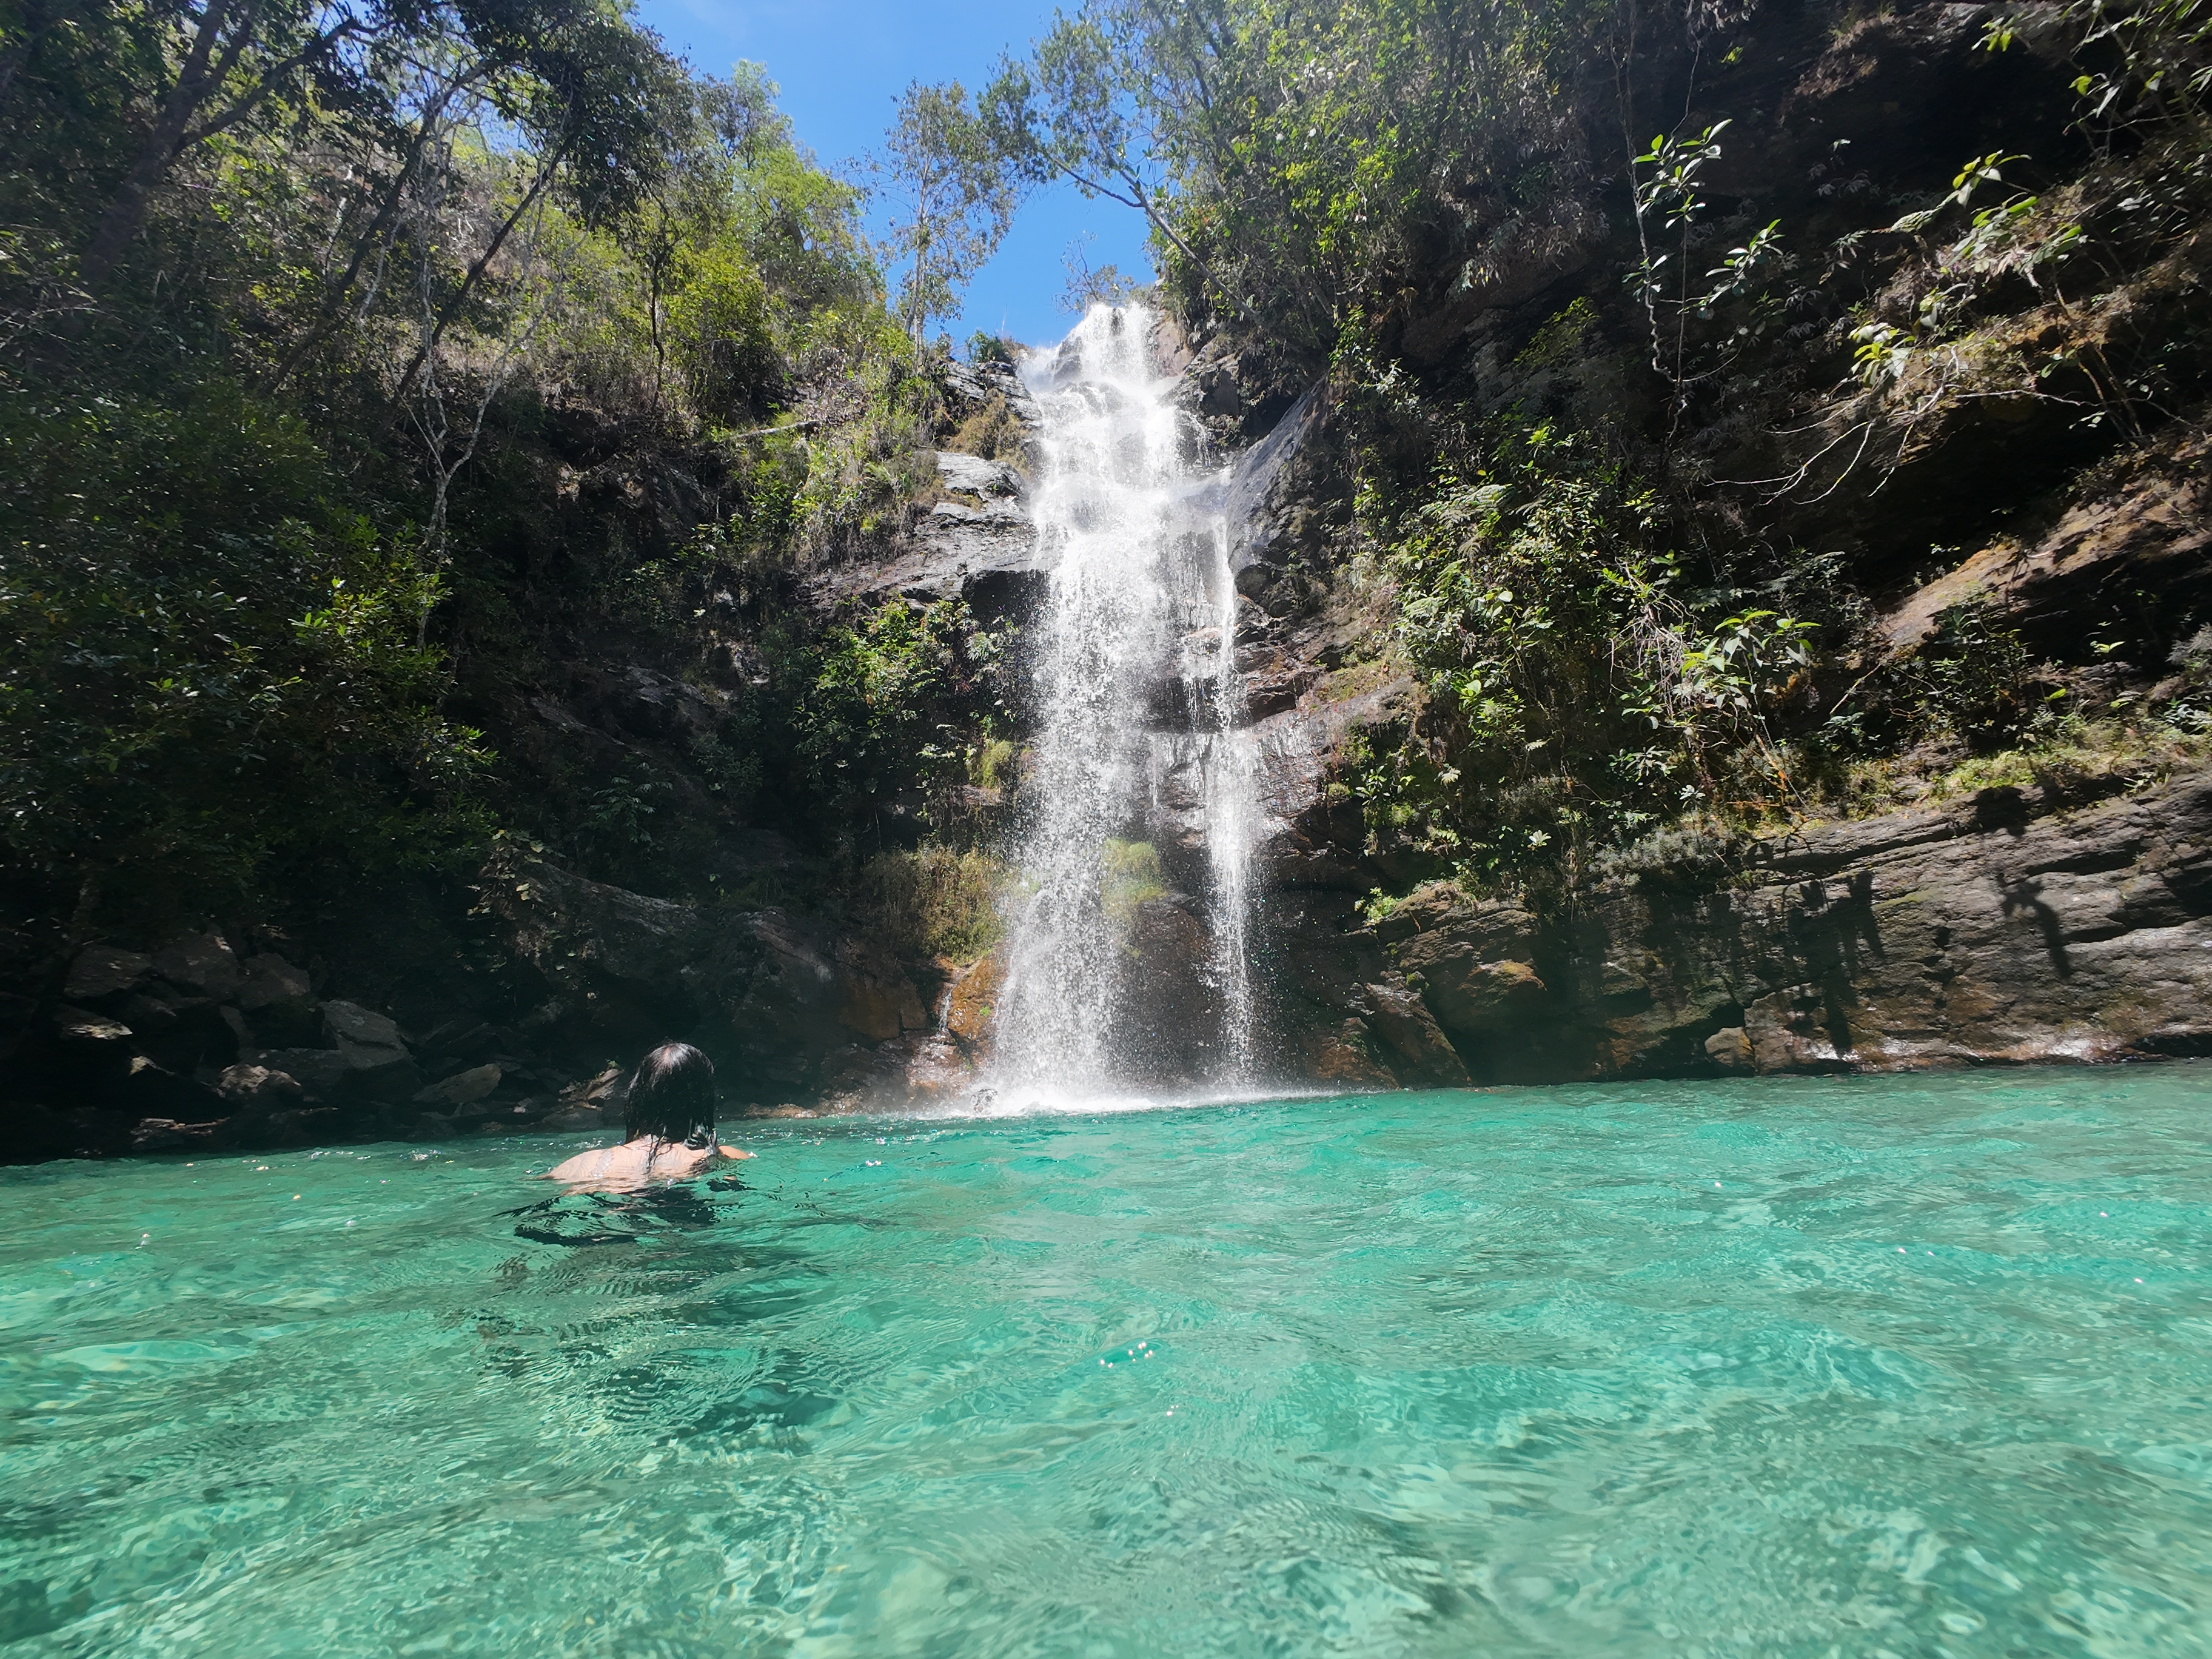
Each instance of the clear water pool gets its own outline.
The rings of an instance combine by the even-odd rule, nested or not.
[[[793,1123],[759,1133],[743,1181],[645,1201],[552,1200],[526,1177],[581,1143],[568,1137],[0,1171],[0,1645],[19,1654],[1206,1654],[2156,1655],[2212,1648],[2212,1065],[2124,1070],[1450,1093],[982,1121]]]

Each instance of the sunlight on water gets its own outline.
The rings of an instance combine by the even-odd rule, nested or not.
[[[1,1641],[11,1654],[543,1654],[2184,1655],[2212,1648],[2212,1067],[2113,1071],[1509,1091],[945,1121],[854,1119],[763,1125],[742,1177],[639,1200],[553,1196],[527,1178],[580,1144],[570,1136],[0,1171]]]

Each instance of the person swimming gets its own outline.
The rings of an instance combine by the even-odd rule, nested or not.
[[[716,1097],[714,1066],[707,1055],[693,1046],[676,1042],[655,1048],[641,1061],[629,1089],[623,1145],[580,1153],[548,1171],[544,1178],[576,1187],[605,1190],[632,1190],[653,1182],[684,1180],[711,1166],[718,1158],[742,1159],[756,1155],[718,1143],[715,1127]]]

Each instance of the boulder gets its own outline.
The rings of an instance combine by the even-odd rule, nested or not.
[[[349,1096],[383,1100],[401,1100],[422,1086],[422,1076],[403,1039],[398,1025],[390,1018],[349,1001],[334,1000],[325,1003],[323,1012],[326,1032],[334,1042],[342,1066],[337,1089]]]
[[[388,1017],[349,1001],[333,1000],[325,1004],[323,1012],[327,1033],[335,1044],[351,1044],[362,1048],[402,1048],[405,1046],[397,1024]]]
[[[1376,983],[1365,987],[1364,1023],[1393,1056],[1391,1068],[1401,1081],[1411,1086],[1465,1086],[1470,1080],[1465,1066],[1422,1000],[1402,984]]]
[[[910,978],[885,950],[860,940],[848,939],[836,947],[839,1002],[837,1015],[840,1024],[877,1042],[897,1039],[902,1033],[923,1031],[928,1024],[919,995]]]
[[[1702,1043],[1703,1051],[1715,1063],[1728,1071],[1737,1072],[1752,1070],[1755,1063],[1755,1053],[1745,1026],[1728,1026],[1716,1032]]]
[[[53,1009],[50,1024],[54,1035],[61,1042],[90,1051],[106,1053],[119,1050],[126,1059],[135,1039],[132,1028],[117,1018],[79,1007],[62,1004]]]
[[[586,1080],[571,1084],[561,1091],[559,1101],[562,1109],[586,1108],[619,1110],[624,1097],[624,1073],[622,1067],[610,1066]]]
[[[611,1127],[619,1128],[619,1123],[613,1123],[597,1108],[580,1105],[562,1108],[543,1120],[541,1127],[547,1130],[567,1133],[580,1132],[595,1132]]]
[[[907,1040],[904,1078],[908,1102],[951,1099],[967,1093],[978,1081],[978,1066],[968,1052],[945,1031],[936,1031]]]
[[[1154,1086],[1177,1086],[1216,1074],[1222,1069],[1220,990],[1213,964],[1213,939],[1200,918],[1198,902],[1186,893],[1144,899],[1133,906],[1126,941],[1118,1024],[1124,1051],[1116,1057],[1132,1078]]]
[[[1483,960],[1478,947],[1443,936],[1431,935],[1412,943],[1398,955],[1401,968],[1424,976],[1423,997],[1446,1030],[1460,1032],[1494,1032],[1519,1025],[1544,1004],[1547,987],[1533,964],[1516,959]]]
[[[343,1127],[339,1110],[331,1107],[307,1107],[278,1111],[255,1124],[250,1143],[260,1146],[295,1147],[309,1146],[334,1137]]]
[[[939,451],[935,457],[941,487],[948,492],[965,494],[986,500],[997,497],[1018,497],[1024,492],[1024,482],[1019,472],[1006,462],[948,451]]]
[[[294,1079],[307,1097],[324,1101],[337,1095],[349,1070],[345,1055],[335,1048],[289,1048],[264,1050],[260,1054],[254,1069],[277,1073]]]
[[[1005,984],[1007,961],[1006,949],[1002,945],[959,972],[951,985],[945,1007],[945,1030],[970,1056],[980,1059],[988,1054],[998,1000]]]
[[[172,1071],[187,1074],[204,1066],[219,1067],[238,1057],[239,1038],[225,1015],[234,1012],[206,998],[166,994],[167,987],[157,984],[146,992],[130,994],[112,1006],[134,1032],[139,1050]]]
[[[236,1003],[242,1012],[251,1015],[307,1013],[316,1005],[309,975],[277,955],[264,953],[248,958],[243,965]]]
[[[257,1116],[301,1104],[303,1094],[301,1084],[289,1073],[259,1064],[240,1063],[223,1069],[216,1085],[216,1091],[239,1113]]]
[[[1356,1018],[1308,1033],[1302,1045],[1305,1076],[1352,1094],[1389,1090],[1399,1086],[1396,1076],[1376,1053],[1376,1045],[1366,1023]]]
[[[71,962],[62,994],[72,1002],[88,1001],[130,991],[142,983],[154,970],[152,957],[105,945],[92,945],[81,950]]]
[[[459,1073],[418,1091],[413,1097],[414,1103],[434,1109],[457,1107],[482,1100],[498,1087],[503,1074],[501,1064],[491,1062]]]
[[[153,955],[153,969],[161,979],[187,992],[221,1002],[233,999],[241,987],[242,976],[237,959],[228,943],[216,933],[201,933],[184,934],[159,948]]]
[[[816,607],[828,611],[850,600],[872,605],[898,596],[921,602],[963,598],[982,615],[994,616],[1024,608],[1043,591],[1057,553],[1039,545],[1018,472],[1005,463],[946,451],[936,454],[940,484],[949,494],[920,518],[905,547],[890,561],[857,559],[820,568],[808,577],[808,596]]]
[[[1400,935],[1392,948],[1460,1052],[1486,1080],[1543,1081],[1589,1077],[1906,1070],[1959,1064],[2106,1060],[2212,1053],[2212,771],[2125,797],[2051,811],[2019,795],[1798,830],[1785,842],[1738,849],[1732,870],[1626,874],[1583,895],[1574,912],[1541,921],[1513,906],[1414,896],[1376,929]]]
[[[917,991],[897,966],[842,938],[821,920],[772,908],[750,911],[688,906],[586,880],[538,857],[486,872],[486,907],[503,922],[515,952],[537,968],[554,989],[551,1036],[576,1056],[638,1052],[656,1042],[678,1037],[699,1044],[715,1060],[724,1094],[734,1103],[767,1103],[823,1086],[831,1058],[858,1034],[900,1033],[927,1024]]]
[[[131,1057],[112,1102],[132,1118],[158,1115],[185,1121],[208,1121],[225,1115],[226,1104],[218,1095],[191,1077],[177,1073],[142,1054]]]
[[[167,1118],[148,1117],[136,1124],[130,1133],[130,1151],[138,1154],[203,1149],[216,1142],[228,1126],[225,1119],[192,1124]]]

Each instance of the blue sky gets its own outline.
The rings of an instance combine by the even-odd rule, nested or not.
[[[739,58],[758,61],[781,88],[781,105],[793,120],[798,138],[834,169],[878,147],[898,95],[911,79],[933,82],[957,78],[972,91],[986,81],[1002,49],[1021,49],[1050,25],[1052,0],[639,0],[637,18],[702,70],[722,75]],[[1085,201],[1063,184],[1036,192],[1025,204],[997,256],[970,286],[957,340],[979,327],[1036,343],[1063,336],[1074,319],[1057,305],[1067,281],[1064,259],[1070,242],[1084,238],[1083,255],[1093,267],[1110,263],[1140,278],[1149,276],[1141,216],[1110,203]]]

